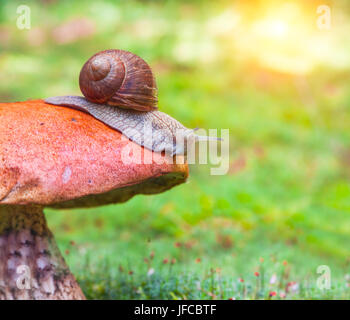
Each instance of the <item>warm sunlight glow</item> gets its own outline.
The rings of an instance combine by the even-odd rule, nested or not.
[[[285,21],[281,20],[263,20],[257,22],[253,24],[252,29],[252,31],[258,35],[263,37],[280,38],[284,37],[287,35],[289,27],[287,23]]]
[[[339,36],[340,32],[333,27],[328,32],[319,30],[316,24],[317,18],[316,7],[308,7],[302,3],[283,3],[279,6],[273,5],[266,0],[264,10],[254,11],[253,7],[250,11],[242,11],[238,6],[236,15],[241,15],[233,31],[228,35],[236,53],[235,57],[242,60],[255,61],[265,68],[292,74],[306,74],[312,71],[316,66],[325,64],[336,67],[341,66],[350,65],[350,59],[346,52],[339,50]]]

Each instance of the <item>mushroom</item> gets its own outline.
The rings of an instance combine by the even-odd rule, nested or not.
[[[183,158],[178,156],[176,164],[170,156],[153,152],[140,146],[129,140],[119,132],[107,126],[86,113],[69,108],[50,105],[41,100],[11,103],[0,103],[0,299],[85,299],[84,295],[61,255],[46,222],[43,212],[44,207],[64,208],[93,207],[108,204],[125,202],[137,194],[153,194],[162,192],[186,181],[188,174],[188,167]],[[131,146],[130,157],[138,153],[152,159],[151,164],[136,163],[136,161],[123,161],[123,152]]]

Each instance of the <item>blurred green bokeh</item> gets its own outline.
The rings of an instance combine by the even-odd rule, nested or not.
[[[347,1],[288,1],[289,8],[282,6],[282,1],[66,1],[11,1],[0,2],[0,102],[16,101],[68,94],[80,95],[78,76],[83,63],[93,54],[103,49],[118,48],[134,52],[145,59],[155,72],[159,89],[159,107],[189,127],[230,129],[230,169],[225,176],[210,176],[210,165],[193,165],[189,182],[161,195],[136,197],[125,204],[84,210],[46,211],[49,223],[73,271],[83,283],[93,282],[94,274],[85,268],[86,259],[99,270],[101,260],[108,261],[116,274],[120,266],[137,274],[147,274],[144,260],[153,250],[158,260],[154,273],[161,272],[163,259],[176,258],[175,274],[181,275],[185,270],[200,274],[205,270],[220,268],[222,276],[250,278],[260,265],[260,256],[267,264],[267,273],[271,276],[276,265],[286,259],[291,267],[290,281],[300,281],[309,276],[316,277],[316,266],[327,265],[332,269],[333,282],[343,288],[341,297],[349,298],[348,278],[350,259],[350,92],[349,88],[350,62],[349,50],[350,6]],[[333,24],[329,30],[318,30],[316,9],[319,4],[330,4]],[[16,27],[17,6],[27,4],[31,10],[31,30],[21,30]],[[90,297],[98,297],[98,287],[86,286]],[[174,243],[184,244],[180,250]]]

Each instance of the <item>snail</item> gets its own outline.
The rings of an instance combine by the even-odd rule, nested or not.
[[[195,129],[189,129],[170,116],[158,110],[157,87],[154,75],[150,67],[143,59],[132,53],[122,50],[105,50],[94,55],[84,64],[79,77],[79,84],[84,97],[76,96],[61,96],[46,98],[45,102],[54,105],[70,107],[87,113],[114,129],[118,130],[131,140],[144,147],[156,152],[165,152],[171,155],[187,153],[187,141],[204,141],[217,138],[195,135]]]

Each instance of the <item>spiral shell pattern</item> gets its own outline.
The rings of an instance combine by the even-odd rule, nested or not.
[[[113,106],[140,111],[150,111],[158,109],[157,88],[155,78],[150,67],[143,59],[132,53],[122,50],[106,50],[93,55],[84,65],[80,73],[79,82],[81,90],[87,100],[96,103],[104,103]]]

